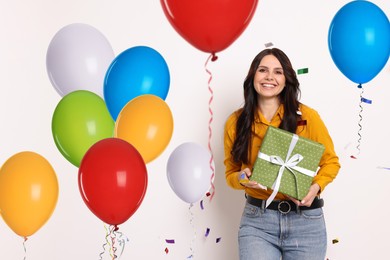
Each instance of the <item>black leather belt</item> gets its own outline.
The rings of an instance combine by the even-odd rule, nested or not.
[[[324,200],[317,197],[313,200],[313,201],[310,207],[302,206],[299,207],[292,201],[288,200],[280,201],[272,201],[266,209],[275,210],[277,210],[282,213],[285,214],[289,213],[291,211],[296,211],[298,207],[300,209],[298,210],[306,210],[320,208],[324,206]],[[257,207],[264,208],[265,206],[265,200],[258,199],[250,196],[248,194],[247,198],[247,202],[252,205]]]

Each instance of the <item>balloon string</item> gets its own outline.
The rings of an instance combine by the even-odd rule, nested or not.
[[[119,238],[116,234],[115,236],[118,242],[118,245],[121,250],[121,251],[118,257],[119,259],[122,255],[127,241],[128,243],[129,239],[124,235],[123,234],[122,232],[117,232],[119,231],[114,230],[115,233],[119,235]]]
[[[358,139],[356,148],[357,150],[357,154],[356,156],[353,155],[349,156],[354,159],[357,159],[357,155],[359,155],[360,153],[360,148],[362,137],[361,133],[362,129],[362,123],[361,125],[363,118],[362,116],[363,108],[362,104],[363,100],[363,96],[364,90],[361,84],[360,83],[357,87],[361,89],[360,97],[360,101],[359,104],[360,110],[358,116],[359,114],[359,119],[358,123],[359,129],[357,135],[358,133]]]
[[[190,225],[191,225],[193,229],[194,235],[191,241],[190,250],[191,253],[190,256],[187,257],[187,259],[194,258],[194,245],[196,238],[196,229],[194,223],[194,215],[192,211],[193,204],[191,203],[189,207],[190,221]]]
[[[108,230],[106,225],[104,225],[104,227],[106,231],[105,241],[106,241],[102,246],[103,250],[99,255],[99,260],[103,260],[103,256],[106,250],[106,246],[109,245],[110,245],[110,243],[108,239],[109,235],[110,237],[110,232]]]
[[[118,257],[116,254],[117,251],[116,242],[114,241],[118,240],[119,245],[121,248],[121,252],[119,256],[119,258],[122,254],[125,246],[125,240],[129,241],[127,240],[129,239],[119,239],[124,235],[120,232],[116,232],[119,228],[115,225],[111,225],[109,229],[108,230],[105,224],[106,235],[105,238],[105,242],[102,247],[104,251],[99,254],[99,260],[103,260],[103,256],[106,251],[106,246],[108,245],[110,249],[109,248],[110,257],[113,259],[117,259]],[[117,238],[117,234],[120,234],[119,238]]]
[[[213,100],[213,91],[210,84],[212,80],[212,74],[207,68],[208,63],[210,59],[214,62],[215,55],[216,54],[211,54],[206,61],[205,66],[205,70],[208,75],[209,75],[208,84],[208,89],[211,95],[209,101],[209,108],[210,118],[208,126],[209,131],[208,144],[208,148],[210,152],[211,156],[209,162],[212,173],[210,180],[211,188],[210,202],[212,201],[213,197],[215,194],[215,188],[214,184],[215,170],[213,166],[214,157],[213,156],[213,152],[211,147],[211,143],[212,131],[211,124],[213,120],[213,112],[211,106],[211,104]]]
[[[112,254],[111,256],[113,260],[118,258],[116,254],[117,249],[116,246],[115,239],[116,241],[116,232],[118,229],[119,228],[115,225],[111,225],[111,229],[110,234],[112,244],[111,245]]]
[[[23,259],[26,260],[27,255],[27,251],[26,246],[25,244],[28,238],[26,237],[24,237],[23,246],[24,250],[24,254],[25,254]]]

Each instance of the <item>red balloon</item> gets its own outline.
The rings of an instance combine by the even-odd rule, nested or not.
[[[118,138],[107,138],[99,141],[90,147],[84,156],[81,162],[78,174],[78,182],[81,195],[84,201],[90,210],[105,223],[116,226],[124,222],[131,217],[140,205],[144,197],[147,186],[147,172],[145,164],[141,155],[130,143]]]
[[[202,51],[214,54],[223,50],[233,43],[247,27],[253,16],[257,6],[258,0],[195,0],[191,1],[177,0],[160,0],[164,13],[175,30],[187,41],[195,47]]]

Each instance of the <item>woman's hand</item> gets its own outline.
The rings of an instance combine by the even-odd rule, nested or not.
[[[238,179],[241,185],[242,185],[249,188],[262,189],[266,189],[268,188],[260,184],[255,181],[249,180],[249,178],[251,175],[252,174],[249,168],[245,168],[240,172],[238,172]]]
[[[298,206],[303,206],[310,207],[313,201],[317,195],[320,190],[320,186],[316,183],[315,183],[313,184],[312,184],[307,195],[300,201],[294,198],[290,197],[291,200]]]

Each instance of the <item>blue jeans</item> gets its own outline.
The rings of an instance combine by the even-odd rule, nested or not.
[[[287,214],[283,214],[276,210],[263,209],[259,207],[246,203],[242,217],[238,236],[240,260],[324,260],[326,255],[327,241],[326,227],[322,208],[313,209],[296,212],[292,211]]]

